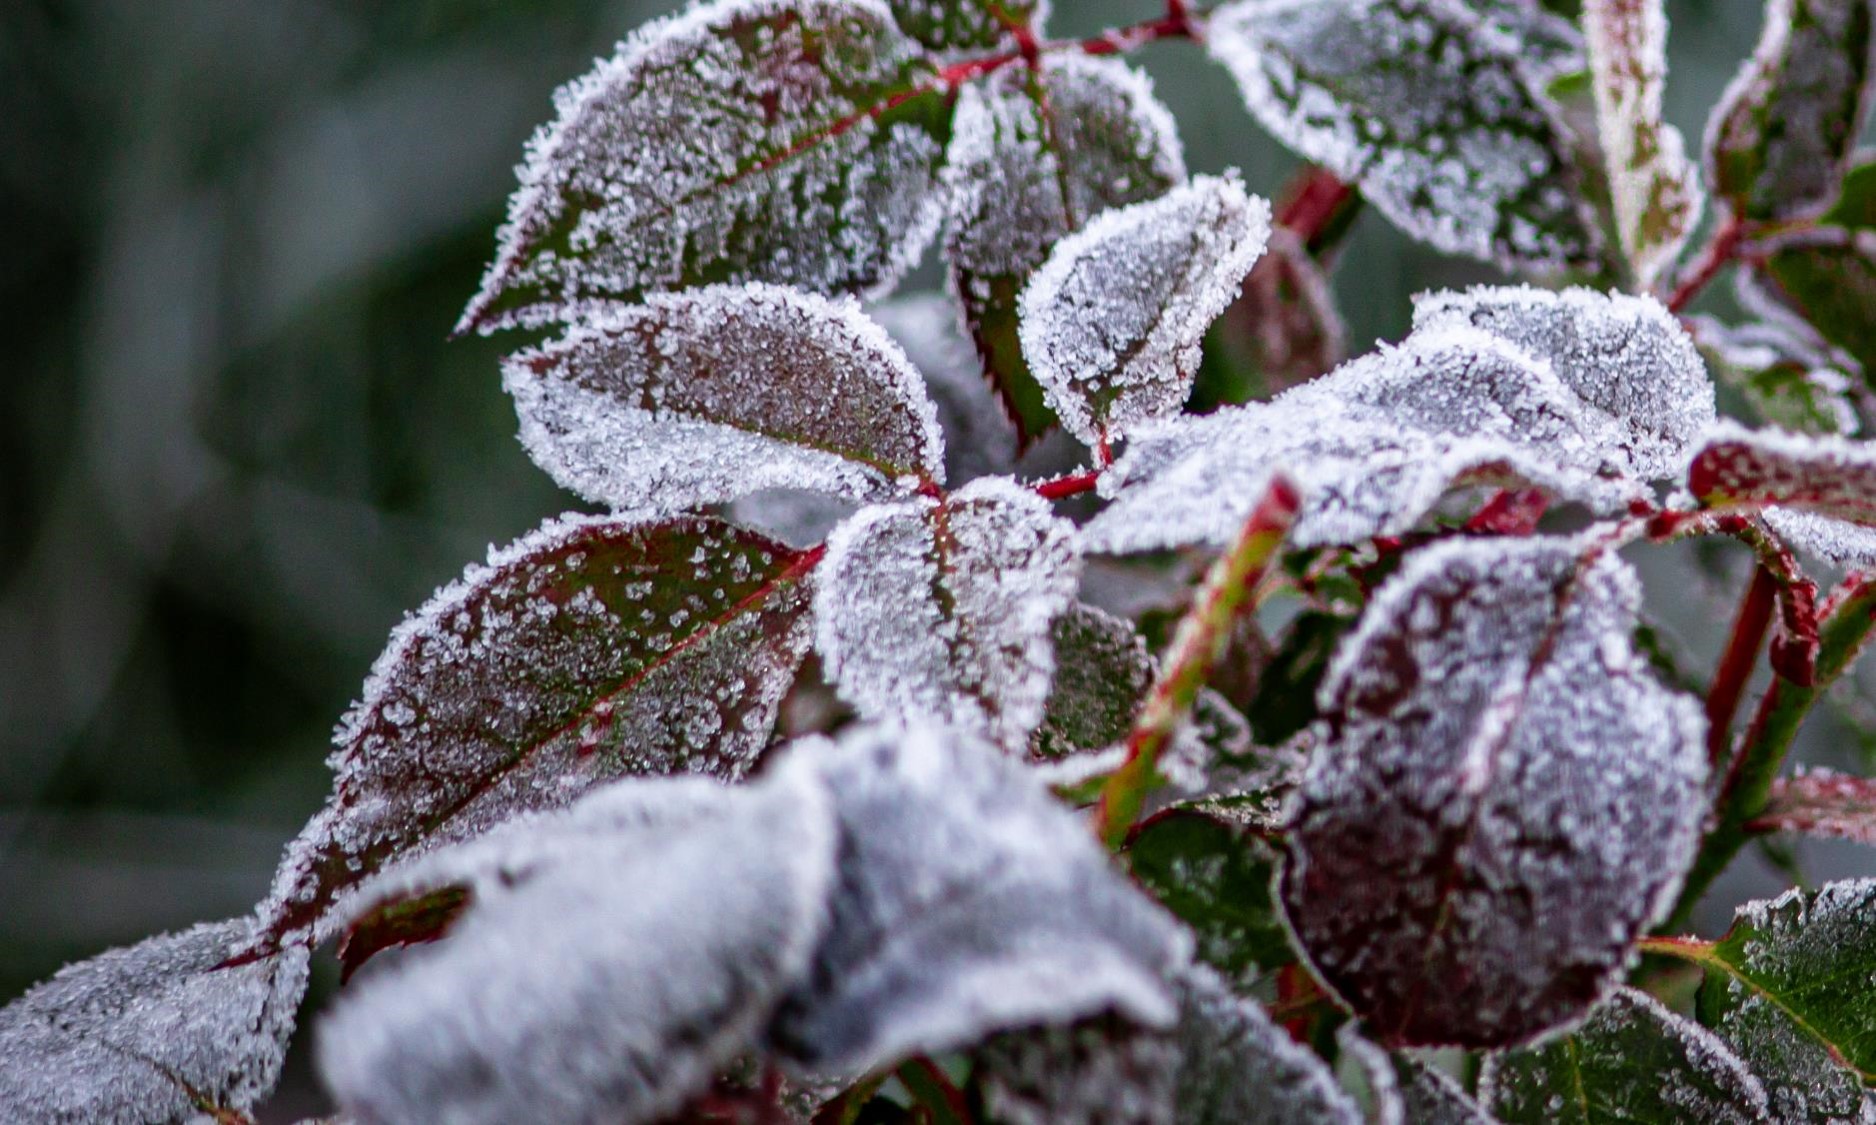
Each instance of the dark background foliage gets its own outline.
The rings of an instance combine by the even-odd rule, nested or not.
[[[513,414],[498,385],[496,358],[514,340],[444,340],[486,259],[525,136],[551,113],[547,95],[630,29],[673,6],[661,0],[11,0],[0,6],[0,292],[7,346],[0,416],[0,1001],[69,960],[167,928],[243,912],[264,890],[280,846],[325,797],[327,735],[399,615],[485,550],[571,504],[515,447]],[[1253,190],[1275,194],[1295,164],[1251,124],[1226,76],[1185,43],[1141,53],[1178,118],[1195,171],[1239,165]],[[1484,279],[1481,267],[1437,258],[1370,215],[1361,220],[1336,279],[1354,351],[1405,332],[1411,291]],[[1759,0],[1673,2],[1668,114],[1690,137],[1758,33]],[[1725,627],[1742,557],[1728,544],[1708,559],[1644,560],[1680,645],[1709,654]],[[1149,0],[1057,0],[1054,31],[1078,35],[1150,14]],[[1867,857],[1805,844],[1812,876],[1867,872]],[[1810,756],[1828,761],[1858,752],[1850,726],[1813,732]],[[1783,887],[1784,878],[1721,888],[1721,898]]]

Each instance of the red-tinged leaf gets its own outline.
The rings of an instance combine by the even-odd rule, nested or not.
[[[1747,828],[1761,832],[1782,832],[1876,844],[1876,779],[1858,777],[1824,769],[1814,769],[1775,781],[1766,808]]]
[[[1758,220],[1788,220],[1814,214],[1835,200],[1863,125],[1868,103],[1873,11],[1869,0],[1768,0],[1758,49],[1729,87],[1710,119],[1706,138],[1708,168],[1716,193],[1731,200],[1736,213]]]
[[[1415,551],[1375,597],[1337,655],[1318,696],[1327,732],[1298,793],[1280,892],[1293,932],[1319,975],[1387,1046],[1508,1047],[1582,1016],[1623,971],[1632,941],[1667,908],[1693,855],[1705,806],[1704,722],[1697,702],[1661,687],[1631,644],[1640,584],[1628,564],[1582,540],[1451,540]]]
[[[594,318],[546,346],[524,352],[507,361],[504,381],[517,403],[524,445],[562,485],[620,511],[667,512],[730,501],[768,489],[798,489],[865,501],[902,486],[943,478],[943,441],[924,381],[898,346],[854,304],[771,285],[750,284],[654,295],[646,302]]]
[[[1012,67],[961,93],[946,173],[952,190],[945,248],[955,288],[985,370],[1026,446],[1056,421],[1020,345],[1018,303],[1023,286],[1056,242],[1107,209],[1150,199],[1184,180],[1186,172],[1174,123],[1142,73],[1116,61],[1071,55],[1047,59],[1039,69]]]
[[[1758,507],[1776,505],[1861,524],[1876,524],[1876,446],[1826,436],[1816,437],[1769,430],[1750,431],[1729,423],[1718,428],[1692,459],[1686,480],[1692,493],[1709,507]]]
[[[1048,0],[886,0],[896,21],[905,32],[924,46],[940,52],[985,52],[1012,45],[1014,28],[1039,29],[1048,14]]]
[[[941,202],[936,182],[949,126],[949,101],[935,66],[876,0],[719,0],[642,29],[587,75],[557,95],[558,119],[533,138],[495,260],[459,327],[465,330],[565,321],[644,293],[709,282],[762,280],[818,291],[871,292],[892,286],[936,230]]]
[[[1214,326],[1213,339],[1233,371],[1248,377],[1247,395],[1236,396],[1231,401],[1268,397],[1328,372],[1346,358],[1346,330],[1337,311],[1326,274],[1289,229],[1273,229],[1267,249],[1244,282],[1239,295]],[[1201,375],[1198,396],[1206,392],[1206,375]]]
[[[561,806],[596,784],[627,774],[708,773],[731,779],[743,776],[766,743],[782,696],[808,644],[806,576],[819,554],[798,554],[750,532],[704,517],[650,523],[633,517],[576,517],[549,524],[474,567],[399,628],[338,735],[335,796],[289,849],[261,915],[272,939],[317,926],[337,896],[402,853],[473,836],[520,812]]]
[[[430,942],[440,938],[468,905],[471,897],[465,888],[452,886],[420,896],[388,903],[347,927],[338,947],[342,981],[348,980],[356,970],[378,953],[390,948]]]

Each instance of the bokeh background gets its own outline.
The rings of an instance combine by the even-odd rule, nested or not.
[[[398,618],[487,549],[576,504],[525,459],[495,363],[514,340],[445,340],[488,255],[525,137],[550,114],[549,93],[632,28],[676,5],[647,0],[7,0],[0,2],[0,762],[0,1004],[65,962],[166,929],[244,912],[264,891],[281,846],[326,797],[328,733]],[[1254,189],[1274,195],[1296,164],[1253,126],[1225,76],[1188,43],[1139,53],[1179,118],[1194,170],[1239,166]],[[1337,284],[1355,350],[1406,331],[1410,292],[1491,276],[1417,248],[1369,213],[1344,252]],[[1675,0],[1669,114],[1691,136],[1759,32],[1759,0]],[[1719,547],[1644,560],[1676,646],[1710,654],[1725,629],[1742,572],[1738,552]],[[1154,14],[1156,0],[1057,0],[1054,33],[1080,35]],[[305,1038],[267,1120],[288,1121],[321,1105],[304,1063]],[[1807,756],[1854,765],[1862,740],[1828,716],[1808,737]],[[1813,878],[1876,871],[1866,852],[1805,846],[1799,855]],[[1731,899],[1784,883],[1758,860],[1716,896]],[[1716,901],[1702,924],[1722,924],[1729,902]],[[318,1005],[332,984],[323,969],[309,1004]]]

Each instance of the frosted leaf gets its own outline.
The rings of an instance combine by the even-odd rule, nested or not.
[[[1048,15],[1048,0],[886,0],[902,30],[924,45],[938,51],[984,50],[1004,46],[1012,41],[1010,27],[1026,26],[1039,30]]]
[[[1401,1095],[1406,1119],[1411,1125],[1495,1125],[1494,1119],[1451,1077],[1432,1066],[1396,1052],[1392,1057],[1398,1089]]]
[[[1637,484],[1603,475],[1608,461],[1617,456],[1606,422],[1561,381],[1551,365],[1482,330],[1436,325],[1267,402],[1222,410],[1202,418],[1182,417],[1142,428],[1098,487],[1113,502],[1082,529],[1085,551],[1118,553],[1202,544],[1223,547],[1244,523],[1270,472],[1282,467],[1301,485],[1305,503],[1289,542],[1299,547],[1354,543],[1411,529],[1451,488],[1463,483],[1529,483],[1603,511],[1617,509],[1641,493]]]
[[[1754,55],[1729,86],[1709,119],[1706,140],[1708,170],[1716,194],[1731,200],[1737,213],[1758,220],[1783,221],[1812,215],[1833,203],[1848,169],[1867,110],[1873,15],[1868,0],[1767,0],[1764,28]]]
[[[1876,780],[1817,767],[1775,780],[1767,805],[1753,821],[1755,829],[1797,833],[1819,837],[1847,839],[1876,845]]]
[[[1414,329],[1418,333],[1465,324],[1492,333],[1547,363],[1596,422],[1604,453],[1632,475],[1651,480],[1675,476],[1691,448],[1716,420],[1715,395],[1700,354],[1675,317],[1655,299],[1575,288],[1556,293],[1526,287],[1477,287],[1461,292],[1443,291],[1415,297]]]
[[[1845,357],[1836,354],[1806,327],[1765,319],[1730,325],[1705,316],[1688,317],[1690,330],[1717,377],[1735,387],[1746,399],[1759,420],[1783,428],[1802,432],[1854,434],[1862,427],[1856,404],[1868,401],[1858,379],[1853,381],[1845,369],[1855,370]]]
[[[1210,51],[1231,71],[1257,120],[1291,148],[1360,187],[1365,198],[1409,234],[1438,248],[1521,269],[1594,268],[1602,253],[1594,219],[1582,201],[1568,132],[1556,107],[1540,92],[1522,44],[1492,26],[1462,0],[1236,0],[1213,15],[1205,35]]]
[[[1019,299],[1023,286],[1059,240],[1109,208],[1150,200],[1185,180],[1186,171],[1175,124],[1141,72],[1115,60],[1076,54],[1044,58],[1040,71],[1013,66],[961,91],[948,158],[947,183],[952,188],[945,248],[953,285],[983,365],[1026,443],[1055,422],[1018,338]]]
[[[346,894],[333,908],[320,929],[321,936],[342,929],[341,957],[348,973],[385,947],[434,940],[470,905],[501,896],[543,870],[572,861],[589,862],[594,851],[635,841],[650,851],[658,849],[663,833],[708,820],[719,820],[735,810],[726,787],[706,778],[639,778],[600,786],[567,808],[519,815],[474,839],[426,853],[393,865]]]
[[[1699,1018],[1735,1046],[1764,1083],[1778,1122],[1868,1122],[1874,1117],[1858,1076],[1876,1072],[1876,991],[1867,986],[1876,971],[1876,880],[1830,883],[1815,892],[1793,890],[1774,900],[1747,904],[1738,911],[1731,930],[1700,959],[1708,968],[1698,1001]]]
[[[1765,510],[1766,521],[1779,535],[1801,550],[1838,564],[1865,565],[1876,558],[1876,446],[1832,436],[1808,436],[1772,430],[1750,431],[1728,421],[1715,426],[1688,466],[1687,487],[1706,504],[1719,507],[1776,505]]]
[[[1638,282],[1644,287],[1652,284],[1674,258],[1699,219],[1705,200],[1695,164],[1687,157],[1680,132],[1662,119],[1662,95],[1666,72],[1667,23],[1663,0],[1585,0],[1583,14],[1599,133],[1620,244]]]
[[[1631,644],[1640,592],[1634,570],[1611,553],[1585,557],[1583,541],[1542,538],[1445,541],[1410,553],[1339,648],[1317,696],[1326,731],[1297,797],[1280,894],[1294,933],[1317,970],[1384,1044],[1489,1047],[1520,1043],[1581,1015],[1625,968],[1631,943],[1671,902],[1700,835],[1707,767],[1701,706],[1660,686]]]
[[[1547,84],[1560,77],[1582,71],[1587,66],[1583,36],[1573,22],[1548,10],[1542,0],[1463,0],[1490,27],[1521,45],[1523,57],[1539,82]]]
[[[1189,395],[1206,330],[1234,298],[1269,237],[1269,204],[1245,193],[1234,174],[1221,178],[1202,176],[1154,200],[1106,212],[1059,243],[1022,292],[1020,338],[1024,356],[1064,428],[1090,447],[1103,448],[1141,422],[1178,412]]]
[[[1144,639],[1131,623],[1079,602],[1070,605],[1052,624],[1052,644],[1056,667],[1042,721],[1030,738],[1030,757],[1042,762],[1104,749],[1125,740],[1140,704],[1153,681],[1156,666]]]
[[[1537,1048],[1487,1056],[1480,1092],[1492,1114],[1507,1125],[1601,1125],[1643,1121],[1700,1122],[1704,1125],[1770,1125],[1765,1092],[1736,1056],[1714,1034],[1675,1014],[1646,994],[1624,986],[1611,994],[1579,1029]]]
[[[1406,1125],[1404,1108],[1399,1089],[1399,1080],[1388,1052],[1363,1037],[1354,1023],[1345,1023],[1336,1029],[1335,1040],[1338,1053],[1336,1073],[1344,1088],[1352,1094],[1363,1111],[1363,1120],[1369,1125]]]
[[[1194,967],[1185,977],[1178,1034],[1182,1053],[1177,1096],[1177,1120],[1183,1125],[1361,1125],[1363,1118],[1352,1098],[1341,1088],[1326,1063],[1274,1023],[1256,1002],[1238,997],[1209,969]]]
[[[1178,809],[1156,815],[1143,822],[1127,845],[1130,874],[1165,907],[1193,930],[1198,958],[1239,987],[1248,987],[1297,961],[1274,901],[1273,878],[1277,858],[1261,840],[1215,817]]]
[[[942,204],[937,182],[949,107],[934,65],[896,26],[879,0],[718,0],[642,28],[590,73],[556,93],[557,119],[532,138],[494,261],[458,328],[490,329],[571,320],[654,291],[713,281],[767,281],[816,291],[871,292],[891,287],[935,232]]]
[[[471,837],[516,814],[564,805],[594,785],[627,774],[705,773],[731,779],[742,776],[767,742],[779,704],[810,643],[805,578],[816,556],[796,554],[758,535],[703,517],[652,523],[632,517],[567,517],[511,544],[437,594],[395,631],[356,704],[335,734],[335,796],[289,847],[261,916],[274,938],[314,926],[336,895],[404,852]]]
[[[556,481],[586,498],[622,510],[666,513],[735,499],[765,489],[813,490],[864,501],[898,484],[942,479],[943,441],[923,380],[896,344],[854,304],[758,283],[652,295],[645,304],[611,311],[540,348],[522,352],[504,363],[504,384],[517,403],[523,445]]]
[[[473,905],[444,942],[414,953],[397,969],[354,986],[322,1022],[318,1041],[320,1070],[339,1103],[366,1121],[392,1123],[443,1121],[468,1125],[550,1120],[571,1125],[650,1122],[679,1107],[757,1040],[778,999],[804,971],[826,924],[826,900],[834,875],[834,822],[823,787],[801,772],[779,771],[775,777],[734,793],[734,817],[707,816],[654,831],[587,832],[588,848],[535,869],[526,879]]]
[[[1006,475],[1015,471],[1018,432],[990,386],[976,348],[965,333],[956,302],[940,293],[924,293],[898,298],[871,308],[871,316],[891,334],[923,376],[944,436],[944,478],[953,488],[987,475]]]
[[[831,537],[814,598],[815,644],[838,693],[866,718],[930,717],[1017,753],[1025,744],[1042,715],[1053,671],[1050,624],[1074,597],[1079,568],[1070,525],[1054,516],[1046,501],[1002,478],[985,478],[960,489],[943,502],[925,499],[864,509]]]
[[[1173,1035],[1147,1030],[1108,1015],[1066,1027],[1037,1028],[999,1036],[974,1054],[973,1078],[982,1090],[988,1120],[1001,1125],[1175,1125],[1173,1098],[1179,1063],[1178,1043]]]
[[[252,939],[253,920],[242,918],[157,937],[69,966],[0,1010],[0,1118],[12,1125],[143,1125],[148,1122],[204,1120],[219,1110],[237,1114],[252,1108],[274,1090],[307,977],[309,955],[303,946],[289,946],[275,955],[220,968]]]
[[[771,1030],[775,1047],[812,1073],[853,1075],[911,1054],[938,1053],[976,1043],[992,1032],[1042,1024],[1062,1024],[1110,1010],[1151,1028],[1171,1025],[1177,1011],[1166,981],[1190,956],[1185,933],[1115,870],[1082,819],[1055,802],[1020,765],[957,733],[917,725],[911,729],[859,728],[835,745],[811,745],[805,765],[825,778],[839,816],[839,864],[830,929],[803,984],[786,1000]]]

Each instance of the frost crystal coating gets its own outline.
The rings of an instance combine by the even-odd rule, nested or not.
[[[814,490],[864,501],[903,479],[942,479],[943,440],[922,379],[896,344],[854,304],[756,283],[652,296],[645,304],[598,317],[543,348],[524,352],[505,363],[505,382],[520,412],[522,441],[536,461],[565,487],[619,510],[672,512],[779,488]]]
[[[253,940],[253,920],[244,918],[153,938],[68,967],[0,1011],[0,1118],[14,1125],[143,1125],[147,1122],[194,1120],[211,1108],[237,1113],[248,1111],[273,1091],[308,975],[308,952],[297,946],[238,966],[220,967]]]
[[[1507,266],[1548,271],[1595,265],[1601,253],[1594,220],[1581,201],[1568,134],[1557,109],[1539,92],[1518,43],[1489,25],[1461,0],[1239,0],[1220,9],[1207,24],[1207,46],[1235,77],[1255,117],[1278,138],[1342,178],[1359,184],[1365,197],[1404,230],[1443,251],[1466,254]]]
[[[489,273],[458,327],[485,329],[569,320],[654,291],[710,280],[767,281],[818,291],[870,292],[890,287],[934,234],[942,206],[937,183],[946,99],[935,70],[877,0],[718,0],[641,30],[592,72],[556,93],[557,120],[534,136]]]
[[[814,598],[816,646],[839,693],[867,718],[929,717],[1018,753],[1042,716],[1053,668],[1049,626],[1073,598],[1080,567],[1069,525],[1052,514],[1046,502],[1002,478],[985,478],[955,492],[944,502],[923,499],[864,509],[831,536]]]
[[[703,517],[660,523],[623,518],[576,517],[551,524],[499,552],[438,594],[398,629],[336,737],[334,798],[290,846],[262,914],[277,935],[313,926],[337,893],[407,849],[468,838],[519,812],[562,806],[595,784],[626,774],[695,772],[739,778],[766,743],[783,693],[806,653],[809,638],[802,558],[764,538]]]
[[[1417,551],[1372,599],[1357,629],[1344,640],[1318,693],[1326,739],[1303,778],[1281,884],[1285,913],[1315,967],[1386,1044],[1491,1047],[1523,1042],[1581,1014],[1624,968],[1632,941],[1669,904],[1698,842],[1707,770],[1699,704],[1660,687],[1631,645],[1640,585],[1628,564],[1566,539],[1448,541]]]
[[[1064,427],[1089,447],[1103,448],[1139,423],[1177,412],[1190,392],[1206,330],[1232,300],[1268,240],[1270,213],[1266,201],[1246,195],[1235,177],[1200,177],[1156,200],[1110,211],[1059,243],[1022,293],[1020,338],[1025,357]]]

